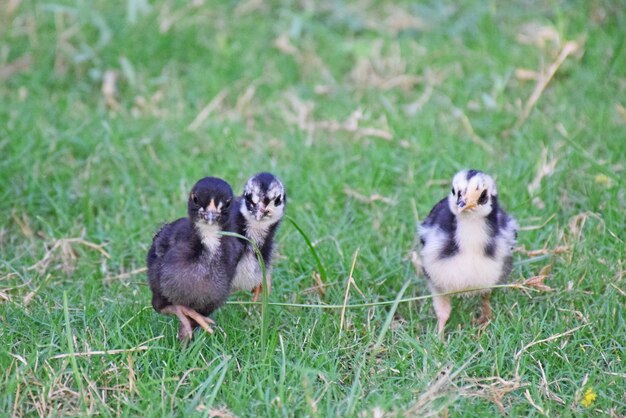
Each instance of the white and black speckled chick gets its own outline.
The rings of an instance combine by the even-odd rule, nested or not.
[[[210,333],[214,332],[209,324],[213,322],[208,316],[222,305],[230,294],[232,279],[243,248],[237,238],[219,235],[221,231],[233,231],[230,213],[230,208],[233,197],[232,189],[224,180],[213,177],[206,177],[197,182],[190,193],[188,203],[188,217],[179,219],[162,227],[155,236],[147,256],[148,278],[153,297],[152,303],[155,310],[163,314],[176,315],[181,322],[178,335],[181,340],[191,340],[193,328],[198,325]]]
[[[243,195],[236,200],[233,209],[237,232],[256,243],[261,253],[265,265],[268,288],[268,295],[271,287],[271,259],[273,250],[275,234],[283,217],[286,204],[286,196],[285,189],[281,181],[271,173],[259,173],[249,179],[244,187]],[[262,272],[256,255],[251,244],[246,241],[243,256],[238,264],[235,276],[233,280],[233,291],[240,290],[252,291],[254,295],[253,300],[256,301],[262,290]]]
[[[504,280],[512,271],[512,249],[515,245],[518,226],[515,220],[500,207],[497,196],[496,184],[490,176],[477,170],[465,170],[456,174],[453,179],[451,193],[434,207],[419,227],[422,264],[431,291],[435,294],[469,290],[469,294],[481,293],[483,300],[482,316],[476,321],[480,323],[487,322],[491,315],[491,309],[489,304],[490,290],[470,291],[473,289],[492,286]],[[443,335],[444,326],[451,313],[451,296],[433,296],[433,305],[438,321],[438,333]]]

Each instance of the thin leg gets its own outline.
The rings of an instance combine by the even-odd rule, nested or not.
[[[486,293],[481,296],[482,302],[482,307],[480,316],[474,321],[476,325],[481,325],[485,324],[489,322],[492,316],[492,310],[490,306],[490,293]]]
[[[259,295],[262,293],[263,285],[262,283],[256,287],[252,290],[253,296],[252,302],[257,302]],[[266,273],[266,279],[268,287],[268,295],[270,294],[271,288],[271,274],[267,272]]]
[[[160,312],[163,314],[168,314],[175,315],[179,319],[180,323],[178,334],[179,340],[184,341],[190,340],[192,338],[193,332],[191,324],[189,318],[181,311],[181,306],[177,305],[170,305],[161,309]]]
[[[253,296],[252,300],[253,302],[257,302],[258,299],[260,294],[262,293],[262,284],[259,284],[258,286],[253,289],[252,290]]]
[[[192,309],[182,305],[170,305],[163,308],[160,312],[164,314],[171,314],[177,316],[181,323],[179,329],[178,336],[180,340],[188,340],[192,338],[193,332],[193,328],[191,324],[190,318],[192,319],[208,333],[213,333],[213,330],[208,323],[214,324],[214,321],[209,318],[205,317]]]
[[[438,321],[438,333],[443,339],[444,333],[444,328],[447,321],[450,315],[452,306],[451,305],[451,300],[449,296],[433,296],[433,305]]]

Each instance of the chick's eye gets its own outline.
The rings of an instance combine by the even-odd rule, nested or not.
[[[196,205],[198,204],[198,199],[196,195],[194,194],[192,194],[192,197],[191,195],[193,203]]]
[[[480,205],[482,205],[486,204],[488,200],[487,195],[487,190],[483,190],[483,191],[480,196],[477,203]]]
[[[231,201],[230,199],[226,201],[224,205],[224,209],[228,209],[230,207]]]
[[[453,186],[451,190],[452,195],[455,195],[455,190]]]
[[[249,193],[245,195],[245,200],[249,203],[253,203],[252,200],[252,195],[253,194]]]
[[[282,202],[281,197],[280,195],[276,197],[274,201],[275,206],[279,206]]]

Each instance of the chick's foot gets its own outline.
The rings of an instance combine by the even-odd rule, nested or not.
[[[181,341],[190,340],[193,334],[193,328],[190,319],[194,321],[208,333],[212,334],[213,330],[209,324],[216,324],[213,320],[200,314],[193,309],[187,307],[182,305],[169,305],[162,309],[160,313],[175,315],[181,323],[179,328],[178,337]]]

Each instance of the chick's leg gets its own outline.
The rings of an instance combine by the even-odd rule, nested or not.
[[[213,333],[213,330],[209,324],[216,324],[213,320],[200,314],[194,310],[185,306],[181,306],[185,315],[193,320],[208,333]]]
[[[208,333],[213,333],[213,329],[209,325],[209,323],[215,323],[211,319],[203,316],[194,310],[182,305],[170,305],[163,308],[160,312],[164,314],[171,314],[176,316],[181,322],[178,335],[179,339],[184,340],[192,339],[193,329],[190,318],[196,322],[200,326]]]
[[[481,325],[485,324],[490,321],[493,312],[490,306],[490,292],[481,295],[482,302],[482,306],[481,313],[479,317],[475,319],[474,324]]]
[[[433,296],[433,305],[438,321],[438,333],[442,338],[445,325],[450,315],[452,306],[451,305],[451,300],[449,296]]]
[[[252,290],[253,296],[252,302],[256,302],[258,300],[259,296],[262,293],[263,285],[262,283],[256,287]],[[266,272],[267,290],[268,295],[270,294],[271,288],[271,274],[268,272]]]
[[[260,294],[262,293],[262,284],[259,284],[258,286],[253,289],[252,290],[253,297],[252,300],[253,302],[257,302],[258,299]]]
[[[182,341],[189,340],[192,338],[193,332],[191,324],[189,318],[185,316],[181,309],[180,310],[181,306],[177,305],[170,305],[161,309],[160,311],[162,314],[166,314],[175,315],[179,319],[180,323],[178,334],[178,338]]]

